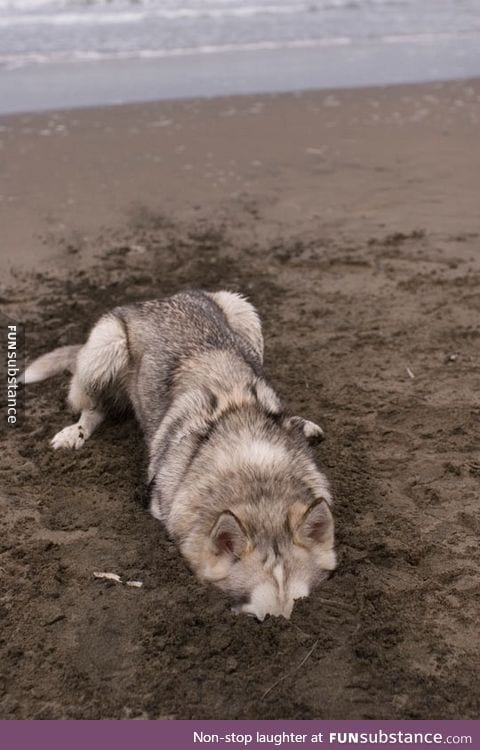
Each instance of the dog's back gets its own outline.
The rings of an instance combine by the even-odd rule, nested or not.
[[[252,306],[241,297],[230,293],[207,293],[199,291],[186,291],[165,299],[116,308],[113,313],[121,322],[124,327],[129,360],[128,393],[148,442],[173,402],[193,382],[196,388],[218,382],[224,389],[249,373],[259,376],[262,372],[263,342],[259,320]]]

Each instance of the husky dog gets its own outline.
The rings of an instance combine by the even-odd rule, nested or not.
[[[335,568],[334,530],[328,481],[315,465],[308,442],[323,435],[321,428],[312,422],[286,414],[277,395],[263,378],[263,339],[259,318],[253,306],[241,296],[230,292],[187,291],[165,299],[118,307],[98,320],[84,345],[62,347],[33,361],[24,374],[24,383],[38,382],[67,369],[73,373],[68,400],[79,420],[57,433],[51,442],[53,448],[81,448],[111,409],[131,405],[144,433],[149,453],[150,512],[162,521],[199,579],[216,585],[236,599],[236,610],[263,620],[267,614],[290,617],[295,600],[304,597]]]

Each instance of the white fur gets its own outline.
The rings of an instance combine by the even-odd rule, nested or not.
[[[255,616],[259,621],[263,621],[267,615],[278,616],[282,616],[289,620],[294,605],[294,601],[292,597],[284,598],[280,598],[277,588],[274,582],[267,581],[255,587],[252,592],[250,602],[238,609],[241,612]]]
[[[309,588],[306,582],[299,579],[291,581],[288,586],[288,590],[285,589],[285,572],[283,564],[279,562],[274,566],[272,571],[273,581],[267,581],[260,584],[253,589],[249,603],[237,608],[237,611],[255,616],[258,620],[263,621],[267,615],[282,616],[289,620],[296,599],[307,597],[309,593]]]
[[[115,380],[128,366],[128,351],[125,332],[121,323],[114,315],[104,315],[91,332],[87,342],[78,355],[76,372],[79,382],[86,385],[93,383],[99,388]]]
[[[333,537],[332,539],[332,548],[327,550],[319,549],[315,552],[317,563],[323,570],[331,571],[335,570],[337,565],[336,554],[335,550],[333,548]]]
[[[289,591],[290,599],[295,600],[307,597],[309,594],[309,587],[306,582],[300,579],[297,579],[290,582]]]
[[[75,423],[64,428],[53,437],[50,444],[56,450],[60,448],[73,449],[80,449],[84,444],[85,440],[79,424]]]
[[[276,616],[282,614],[281,609],[281,605],[278,599],[278,594],[273,583],[269,582],[265,582],[255,587],[252,592],[250,602],[242,607],[241,611],[245,613],[254,615],[259,621],[263,621],[267,614],[275,615]]]
[[[66,427],[56,434],[51,441],[51,445],[55,450],[60,448],[75,449],[81,448],[97,427],[103,421],[104,415],[98,410],[85,410],[82,413],[78,422]]]
[[[323,437],[324,433],[323,429],[318,425],[309,420],[303,420],[303,431],[306,438]]]
[[[278,586],[280,599],[283,599],[284,595],[284,569],[282,564],[278,562],[273,569],[272,573],[275,580]]]
[[[215,466],[221,470],[224,468],[228,469],[243,465],[250,465],[265,469],[283,465],[288,458],[287,452],[285,448],[262,439],[252,439],[251,434],[245,433],[239,441],[233,445],[227,446],[222,446],[222,449],[218,448],[215,453]]]

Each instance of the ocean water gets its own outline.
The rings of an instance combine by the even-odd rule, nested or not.
[[[480,0],[0,0],[0,111],[9,111],[40,107],[42,95],[48,107],[56,87],[65,88],[65,80],[75,82],[78,104],[182,96],[204,95],[304,88],[480,76]],[[76,105],[75,91],[62,91],[59,104]],[[115,69],[126,83],[116,80]]]

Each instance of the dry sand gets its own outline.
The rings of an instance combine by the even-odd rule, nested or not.
[[[62,343],[81,341],[95,318],[115,303],[166,294],[188,286],[241,289],[258,305],[265,323],[267,373],[292,411],[320,421],[328,436],[317,457],[334,484],[340,565],[336,576],[295,609],[291,621],[270,618],[262,624],[232,615],[222,594],[196,583],[160,526],[141,507],[145,460],[140,433],[132,422],[106,425],[80,453],[52,452],[47,440],[68,421],[65,377],[30,387],[24,425],[3,435],[1,459],[0,616],[0,718],[477,718],[479,714],[479,424],[478,375],[480,124],[480,82],[450,84],[171,103],[1,119],[2,308],[7,318],[25,321],[29,357]],[[141,589],[93,578],[93,571],[107,571],[145,583]]]

